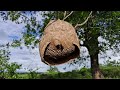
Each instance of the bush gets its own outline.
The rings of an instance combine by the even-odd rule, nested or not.
[[[16,70],[19,69],[20,69],[21,65],[19,65],[16,63],[9,63],[9,58],[10,60],[9,56],[10,54],[9,50],[8,50],[5,48],[1,48],[0,51],[0,78],[2,79],[13,78],[17,78],[17,75]]]
[[[7,72],[6,71],[7,77],[8,78],[12,78],[17,79],[18,77],[18,75],[16,71],[18,69],[20,69],[21,65],[19,65],[16,63],[9,63],[11,64],[7,64],[6,68]]]

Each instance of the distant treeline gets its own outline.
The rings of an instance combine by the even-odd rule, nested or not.
[[[24,73],[18,73],[14,70],[16,70],[16,68],[12,66],[10,68],[9,66],[8,72],[2,73],[1,71],[0,75],[0,79],[92,79],[91,70],[92,69],[84,67],[78,70],[74,70],[67,72],[60,72],[56,67],[52,67],[46,72],[42,73],[44,72],[37,72],[34,70],[29,70],[29,72],[28,73],[22,72]],[[120,62],[113,60],[115,61],[108,61],[104,64],[100,65],[101,72],[102,72],[106,80],[107,79],[120,79]]]
[[[63,72],[65,73],[61,72],[51,71],[44,73],[31,72],[29,73],[21,73],[23,74],[19,73],[17,78],[22,79],[92,79],[91,73],[91,69],[89,68],[82,68],[79,70],[75,70],[67,72]],[[101,70],[106,80],[107,79],[120,79],[120,66],[115,67],[117,66],[103,66],[102,65]]]

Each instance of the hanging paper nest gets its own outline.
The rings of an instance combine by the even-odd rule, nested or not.
[[[65,63],[72,60],[80,55],[80,51],[79,48],[80,50],[79,40],[77,36],[77,32],[76,34],[74,27],[69,23],[65,21],[58,19],[59,20],[54,20],[50,21],[44,30],[44,31],[43,35],[39,44],[40,56],[42,61],[45,63],[49,65],[56,65]]]

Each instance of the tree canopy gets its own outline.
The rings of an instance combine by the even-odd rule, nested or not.
[[[70,23],[76,28],[76,32],[79,38],[83,43],[80,43],[80,45],[85,47],[87,48],[89,52],[89,56],[91,60],[91,67],[94,74],[95,74],[95,70],[97,72],[98,69],[94,69],[93,71],[93,68],[97,68],[99,67],[98,58],[98,54],[104,53],[105,55],[107,49],[108,50],[112,50],[113,52],[113,54],[120,52],[120,11],[92,11],[92,14],[91,11],[51,11],[2,11],[1,10],[0,15],[3,19],[4,20],[10,20],[17,23],[17,24],[24,23],[25,25],[25,30],[23,33],[22,31],[23,35],[22,39],[24,40],[24,44],[28,47],[34,48],[39,42],[39,39],[35,37],[41,37],[43,33],[45,27],[50,20],[55,20],[59,19],[64,20]],[[81,26],[78,25],[86,20],[90,13],[91,13],[91,15],[89,19]],[[20,40],[16,40],[14,46],[17,42],[17,45],[15,46],[20,46],[20,44],[21,38]],[[37,19],[40,15],[43,17],[41,21]],[[66,18],[64,17],[68,15],[70,15]],[[96,60],[96,62],[93,61]],[[76,27],[77,24],[78,26]],[[79,59],[81,59],[80,57]]]

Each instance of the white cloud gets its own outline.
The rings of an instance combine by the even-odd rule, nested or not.
[[[21,33],[23,29],[24,25],[25,24],[17,24],[11,21],[7,21],[6,23],[4,22],[0,22],[0,27],[1,25],[0,30],[3,30],[7,35],[11,35],[12,37],[12,35],[21,36]]]
[[[23,50],[22,48],[22,50],[18,48],[14,49],[12,48],[10,49],[11,53],[11,57],[10,61],[13,62],[19,62],[17,63],[22,64],[23,67],[26,68],[30,69],[39,68],[44,68],[42,67],[46,68],[45,67],[47,68],[48,66],[46,64],[42,63],[39,55],[39,51],[38,50],[40,49],[36,48],[32,50],[28,49],[27,49],[25,46]]]
[[[1,40],[5,40],[7,38],[7,34],[2,30],[0,30],[0,38]]]
[[[22,64],[22,67],[25,68],[31,69],[38,68],[45,68],[40,70],[42,71],[46,70],[48,66],[41,62],[39,54],[38,47],[36,50],[36,48],[32,50],[27,49],[23,44],[23,48],[22,50],[19,48],[10,48],[11,54],[10,58],[10,62],[17,62],[18,64]],[[23,31],[24,25],[25,24],[17,24],[13,22],[8,20],[9,21],[3,22],[1,18],[0,19],[1,20],[0,24],[1,28],[0,26],[0,43],[2,44],[6,44],[8,42],[12,42],[12,39],[14,39],[8,36],[16,36],[20,37],[22,36],[21,32]],[[23,68],[22,70],[24,70]]]
[[[22,32],[24,25],[25,24],[17,24],[9,20],[8,20],[4,22],[0,17],[0,42],[1,44],[5,44],[9,42],[12,42],[13,38],[11,38],[17,36],[19,39],[22,35],[21,32]]]
[[[7,38],[8,40],[8,37],[6,33],[1,29],[0,30],[0,43],[3,44],[4,44],[8,42]]]

